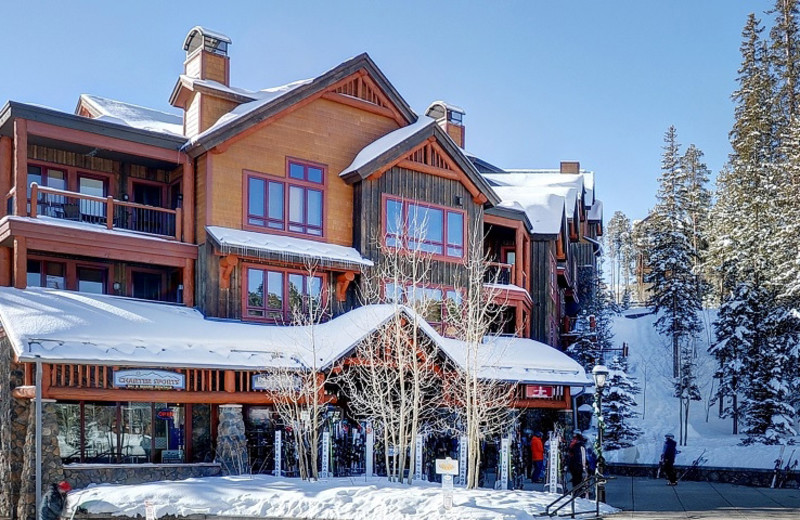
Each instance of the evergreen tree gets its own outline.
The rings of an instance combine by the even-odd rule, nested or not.
[[[797,77],[800,72],[800,32],[798,28],[798,0],[775,0],[775,6],[769,13],[774,14],[775,21],[770,32],[771,44],[769,50],[769,61],[776,78],[776,85],[774,91],[774,101],[772,105],[776,110],[776,125],[778,134],[785,133],[792,119],[798,116],[798,104],[799,102]]]
[[[702,302],[706,292],[706,282],[702,272],[705,263],[708,246],[708,218],[711,206],[711,193],[707,187],[710,171],[702,160],[704,155],[702,151],[693,144],[688,147],[686,152],[680,159],[681,169],[678,176],[681,193],[680,199],[685,213],[686,228],[694,261],[693,271],[697,279],[697,291]]]
[[[608,365],[609,373],[603,397],[603,416],[605,420],[605,426],[604,447],[611,450],[630,447],[642,433],[641,429],[631,424],[630,420],[640,415],[634,409],[636,405],[636,395],[641,392],[636,378],[629,376],[627,361],[619,356],[615,356]]]
[[[611,328],[611,319],[613,312],[613,304],[612,299],[604,280],[601,261],[596,269],[582,269],[582,282],[586,289],[582,299],[584,303],[581,315],[576,328],[578,335],[577,341],[567,348],[567,353],[582,365],[587,372],[591,372],[592,368],[603,359],[603,352],[608,349],[613,348],[613,332]]]
[[[739,402],[740,392],[746,377],[745,368],[746,361],[745,353],[749,351],[747,329],[738,321],[743,314],[742,309],[747,299],[748,285],[742,284],[737,287],[735,292],[726,299],[719,309],[718,317],[714,324],[716,341],[709,347],[709,352],[715,357],[718,363],[718,368],[714,376],[719,380],[719,389],[715,399],[721,403],[721,416],[733,418],[732,434],[739,434],[740,411]]]
[[[680,344],[689,340],[700,330],[699,313],[701,305],[696,288],[695,278],[693,273],[694,261],[685,223],[685,211],[682,206],[682,189],[680,183],[679,150],[675,128],[671,126],[666,134],[659,191],[657,197],[658,203],[650,215],[649,225],[651,246],[649,252],[647,282],[652,284],[650,304],[658,315],[655,325],[660,334],[670,337],[672,342],[673,368],[673,377],[678,377],[680,372]]]
[[[615,304],[621,304],[625,292],[629,290],[632,275],[633,257],[632,229],[630,220],[622,211],[616,211],[608,222],[605,235],[607,255],[610,261],[610,278]]]

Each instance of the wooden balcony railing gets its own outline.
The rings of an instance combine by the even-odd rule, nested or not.
[[[182,234],[181,208],[169,209],[117,200],[110,196],[101,197],[41,186],[32,182],[29,204],[29,217],[46,216],[66,220],[101,225],[110,230],[115,229],[131,231],[173,238],[180,241]]]

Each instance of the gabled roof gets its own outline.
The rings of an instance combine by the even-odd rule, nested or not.
[[[519,208],[524,211],[532,225],[532,232],[534,236],[538,235],[555,238],[565,227],[567,219],[565,211],[565,199],[563,195],[534,189],[522,189],[510,186],[498,186],[493,188],[502,199],[499,207]]]
[[[360,151],[349,165],[338,175],[351,184],[363,180],[380,171],[384,171],[401,161],[418,148],[430,142],[437,143],[467,178],[461,182],[471,191],[473,198],[479,198],[482,194],[491,205],[497,205],[501,201],[484,178],[447,133],[431,118],[421,117],[417,122],[389,133],[370,144]]]
[[[135,128],[174,135],[183,136],[182,116],[161,111],[133,104],[123,102],[95,95],[81,94],[75,110],[75,115],[80,115],[82,108],[92,115],[92,119],[126,125]]]
[[[257,92],[259,98],[254,101],[238,106],[205,131],[192,138],[186,146],[185,151],[191,155],[196,156],[217,146],[247,129],[314,95],[321,95],[328,89],[360,71],[364,71],[385,95],[407,123],[412,123],[417,120],[417,116],[408,104],[365,52],[346,61],[317,77],[288,84],[284,86]]]
[[[182,306],[120,297],[39,288],[19,289],[0,286],[0,322],[18,359],[29,362],[39,359],[46,362],[155,367],[214,368],[261,370],[272,367],[303,370],[313,367],[324,370],[352,351],[357,345],[399,313],[418,321],[421,330],[458,366],[464,367],[467,345],[461,341],[443,338],[423,319],[407,307],[391,305],[371,305],[358,308],[322,324],[303,326],[262,325],[237,321],[206,319],[199,311]],[[482,350],[479,377],[504,381],[577,385],[591,385],[580,365],[558,350],[532,340],[492,338]]]

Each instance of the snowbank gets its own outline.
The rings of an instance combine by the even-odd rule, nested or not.
[[[422,519],[439,518],[481,520],[531,519],[543,513],[546,507],[558,495],[525,491],[470,490],[455,488],[452,510],[443,509],[440,484],[421,482],[411,486],[389,482],[384,478],[338,478],[315,482],[259,475],[236,477],[213,477],[132,485],[100,485],[70,493],[67,508],[67,517],[78,504],[90,513],[145,517],[145,502],[154,505],[156,517],[168,515],[215,514],[248,517],[263,517],[373,520],[386,518],[399,519]],[[576,506],[579,511],[593,509],[594,502],[580,499]],[[614,508],[604,505],[600,509],[606,513],[615,512]]]

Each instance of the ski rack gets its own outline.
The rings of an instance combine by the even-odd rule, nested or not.
[[[608,482],[608,478],[602,475],[594,474],[584,480],[577,486],[570,490],[564,493],[555,500],[546,506],[545,514],[551,517],[557,516],[559,511],[568,505],[571,505],[570,518],[575,518],[575,515],[595,514],[595,518],[601,518],[600,513],[600,503],[596,487],[604,485]],[[575,511],[575,500],[594,486],[595,488],[595,510]],[[557,504],[559,506],[554,508]]]

